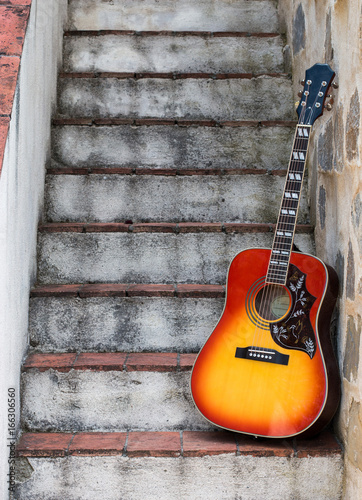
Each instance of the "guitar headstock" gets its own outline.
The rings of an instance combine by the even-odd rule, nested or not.
[[[299,117],[299,124],[308,125],[312,125],[318,117],[322,115],[326,98],[329,97],[327,93],[331,85],[338,89],[338,85],[332,82],[334,78],[335,74],[328,64],[323,64],[317,63],[306,71],[305,78],[301,83],[304,85],[303,91],[299,94],[301,98],[296,111]],[[330,102],[326,107],[326,109],[330,110],[332,105]]]

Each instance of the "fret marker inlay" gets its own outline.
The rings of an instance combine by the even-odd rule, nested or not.
[[[271,255],[272,257],[269,262],[269,267],[267,273],[266,282],[270,283],[281,284],[285,283],[288,271],[290,254],[291,254],[297,217],[297,212],[299,204],[305,165],[308,147],[310,131],[311,127],[304,125],[302,126],[298,125],[296,129],[293,147],[283,194],[283,199],[277,224]]]

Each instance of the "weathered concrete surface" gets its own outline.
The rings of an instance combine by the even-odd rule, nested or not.
[[[46,215],[48,221],[97,221],[106,222],[132,220],[134,222],[138,221],[169,222],[193,221],[208,222],[216,221],[229,222],[233,221],[246,222],[276,222],[284,185],[284,178],[270,175],[256,175],[208,176],[201,179],[197,176],[143,176],[99,175],[78,176],[70,175],[48,175],[46,201],[47,206]],[[301,201],[299,216],[300,221],[308,222],[308,207],[305,187]]]
[[[173,118],[229,120],[268,120],[295,119],[290,81],[285,77],[261,76],[250,79],[215,80],[211,79],[186,79],[178,80],[149,78],[137,80],[131,79],[101,78],[64,78],[59,81],[59,115],[71,117],[96,117]]]
[[[122,298],[116,297],[80,299],[76,298],[38,297],[30,300],[29,332],[31,345],[36,348],[40,347],[42,352],[91,351],[99,352],[126,351],[136,352],[145,351],[198,352],[214,328],[222,312],[224,303],[224,298],[213,299],[205,298],[133,297]]]
[[[74,283],[97,282],[144,283],[185,283],[224,284],[229,265],[233,257],[243,249],[255,247],[271,247],[273,234],[265,233],[225,234],[221,233],[179,234],[151,233],[41,233],[39,237],[38,266],[38,283]],[[295,238],[296,245],[305,253],[313,253],[312,235],[297,234]]]
[[[275,3],[271,0],[259,0],[250,2],[246,0],[233,0],[229,1],[221,0],[200,0],[196,3],[192,0],[164,0],[160,2],[153,0],[138,1],[132,0],[113,0],[109,2],[94,0],[70,0],[69,5],[69,17],[68,28],[80,30],[116,30],[157,31],[161,30],[182,31],[188,30],[207,31],[276,32],[278,28],[278,21]]]
[[[89,371],[71,370],[68,374],[50,370],[43,372],[34,369],[22,374],[22,385],[23,403],[21,417],[23,428],[33,431],[83,431],[87,430],[98,431],[149,430],[155,431],[180,430],[206,430],[212,427],[194,407],[189,386],[190,372],[100,371]]]
[[[65,165],[73,167],[96,166],[134,166],[158,168],[174,167],[179,169],[216,168],[256,168],[279,169],[287,166],[293,139],[294,129],[287,127],[239,127],[233,128],[161,126],[132,126],[127,125],[107,127],[59,126],[53,128],[53,144],[52,157],[56,164]]]
[[[342,479],[342,457],[289,458],[283,457],[264,457],[220,455],[194,458],[162,458],[90,457],[73,457],[48,459],[40,458],[30,458],[29,462],[34,471],[31,477],[18,488],[16,493],[18,500],[58,500],[62,498],[69,500],[137,500],[141,499],[154,500],[234,500],[238,498],[245,500],[267,499],[272,500],[340,500]]]
[[[64,41],[64,70],[70,72],[171,72],[252,73],[276,73],[284,71],[284,63],[282,51],[283,45],[281,37],[221,37],[215,38],[195,36],[138,36],[132,35],[126,36],[106,35],[104,36],[67,36]]]

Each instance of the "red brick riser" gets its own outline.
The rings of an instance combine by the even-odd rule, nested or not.
[[[156,79],[171,79],[175,80],[184,79],[214,79],[218,80],[233,79],[251,79],[259,76],[280,77],[287,77],[287,73],[262,73],[258,74],[250,73],[185,73],[170,72],[168,73],[154,72],[137,72],[133,73],[127,72],[61,72],[58,78],[85,78],[89,79],[96,78],[134,79],[136,80],[149,78]]]
[[[57,353],[53,354],[39,353],[30,354],[23,364],[22,371],[28,371],[32,369],[36,369],[42,372],[52,369],[65,373],[71,370],[116,371],[141,371],[164,372],[187,371],[191,369],[195,360],[196,354],[192,353],[128,353],[124,352],[90,353]]]
[[[28,457],[57,457],[80,456],[110,456],[119,455],[129,457],[197,457],[227,454],[238,456],[303,458],[312,457],[327,457],[340,456],[342,451],[340,446],[332,434],[326,431],[312,440],[293,439],[285,440],[256,440],[250,437],[222,431],[212,432],[205,431],[161,432],[130,432],[107,433],[98,432],[76,433],[27,433],[22,435],[17,447],[17,456]]]
[[[262,121],[252,120],[220,120],[208,119],[198,120],[196,119],[168,118],[102,118],[84,117],[70,118],[59,117],[52,120],[54,126],[74,125],[83,126],[113,126],[125,125],[138,126],[150,126],[154,125],[161,126],[181,126],[224,127],[291,127],[295,127],[298,122],[291,120],[266,120]]]
[[[226,31],[219,32],[199,31],[170,31],[166,30],[154,31],[118,30],[101,30],[97,31],[87,30],[77,30],[75,31],[66,31],[64,34],[65,37],[100,36],[114,35],[121,36],[127,36],[131,35],[136,36],[166,36],[179,37],[192,36],[205,38],[222,37],[235,37],[248,38],[252,37],[263,38],[272,38],[280,36],[280,33],[270,32],[262,32],[258,33]]]
[[[187,169],[179,169],[171,167],[167,168],[133,167],[66,167],[47,168],[47,175],[89,175],[93,174],[108,175],[131,175],[186,176],[200,176],[204,175],[211,176],[240,175],[261,175],[286,176],[287,170],[285,169],[274,170],[270,171],[266,169],[238,168],[219,168],[211,169],[207,168]]]
[[[189,284],[125,284],[119,283],[115,284],[109,283],[103,283],[101,284],[52,284],[37,287],[31,290],[31,297],[77,297],[81,298],[100,297],[167,297],[190,298],[223,298],[225,295],[225,287],[221,285]]]

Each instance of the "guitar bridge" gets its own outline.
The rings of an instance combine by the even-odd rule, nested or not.
[[[236,349],[235,357],[245,359],[256,361],[271,363],[283,365],[288,365],[289,360],[289,356],[281,353],[273,349],[266,348],[255,346],[249,346],[244,348],[238,347]]]

